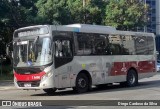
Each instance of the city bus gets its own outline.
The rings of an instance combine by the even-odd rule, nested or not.
[[[118,30],[115,28],[110,26],[106,26],[83,24],[71,24],[69,25],[42,25],[30,26],[18,29],[14,31],[13,38],[13,62],[14,82],[15,86],[19,89],[30,90],[34,90],[43,89],[47,94],[53,93],[57,90],[61,90],[67,88],[73,88],[76,92],[81,93],[87,92],[92,89],[92,86],[104,86],[108,84],[115,83],[119,83],[127,86],[132,87],[137,85],[139,79],[146,78],[150,77],[156,74],[156,53],[155,38],[154,34],[141,32],[123,31]]]

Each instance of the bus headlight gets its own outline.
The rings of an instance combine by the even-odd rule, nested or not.
[[[14,75],[14,81],[17,82],[17,79]]]
[[[53,74],[52,70],[51,70],[47,72],[46,73],[42,78],[42,81],[46,79],[47,78],[51,77]]]

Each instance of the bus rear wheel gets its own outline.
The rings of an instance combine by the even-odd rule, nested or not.
[[[89,89],[89,80],[86,74],[81,73],[77,76],[76,83],[76,87],[73,88],[73,90],[74,90],[78,93],[83,93],[88,91]]]
[[[55,88],[50,88],[46,89],[44,89],[42,90],[48,94],[54,94],[57,89]]]
[[[132,69],[128,71],[126,84],[127,84],[128,87],[132,87],[137,85],[138,83],[138,78],[137,74],[135,70]]]

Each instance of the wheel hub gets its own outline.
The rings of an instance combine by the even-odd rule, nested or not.
[[[135,80],[135,77],[132,73],[129,78],[131,78],[129,80],[131,84],[134,84]]]
[[[78,82],[79,86],[82,88],[86,87],[86,81],[82,78],[80,78]]]

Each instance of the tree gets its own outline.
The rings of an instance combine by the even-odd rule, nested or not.
[[[90,2],[84,7],[84,13],[85,17],[84,22],[88,24],[101,24],[102,20],[101,13],[101,9],[97,6],[94,4]]]
[[[100,11],[101,12],[97,14],[97,18],[98,16],[97,20],[101,23],[96,23],[101,25],[105,23],[103,21],[105,18],[105,13],[106,9],[105,9],[108,4],[109,0],[90,0],[91,5],[94,7],[98,7],[98,8]]]
[[[1,40],[0,46],[1,44],[1,48],[3,48],[3,54],[5,54],[5,50],[6,44],[12,41],[13,33],[15,29],[26,26],[35,24],[36,23],[34,19],[36,18],[34,18],[36,15],[36,8],[34,4],[38,1],[36,0],[18,0],[20,1],[14,0],[0,0],[0,36],[3,40],[3,43]]]
[[[36,25],[38,21],[37,20],[37,14],[38,10],[36,6],[36,4],[38,0],[20,0],[19,3],[19,7],[18,5],[19,10],[18,10],[20,14],[21,21],[22,21],[21,25],[24,26]]]
[[[1,37],[2,41],[0,41],[1,50],[3,55],[5,54],[5,47],[6,43],[7,43],[12,40],[13,29],[17,26],[15,22],[15,25],[12,24],[14,24],[13,21],[12,13],[9,12],[11,12],[10,7],[10,5],[8,1],[6,0],[0,0],[0,39]]]
[[[84,16],[83,5],[82,0],[67,0],[67,7],[68,7],[71,19],[71,23],[80,23],[84,22]]]
[[[72,23],[80,23],[95,24],[101,24],[103,20],[102,20],[105,14],[105,7],[107,3],[105,0],[101,1],[103,0],[86,0],[84,1],[85,3],[84,2],[83,4],[83,0],[68,0],[67,5],[70,12],[71,18]]]
[[[70,14],[68,8],[66,6],[66,0],[39,0],[36,4],[36,5],[38,9],[38,15],[37,17],[41,23],[56,24],[68,24],[70,21]]]
[[[146,25],[147,21],[147,14],[148,6],[144,6],[146,5],[144,3],[139,1],[140,0],[110,0],[108,5],[106,7],[106,16],[104,21],[106,25],[108,25],[116,27],[117,29],[124,30],[136,30],[137,27],[144,27],[142,26]]]

